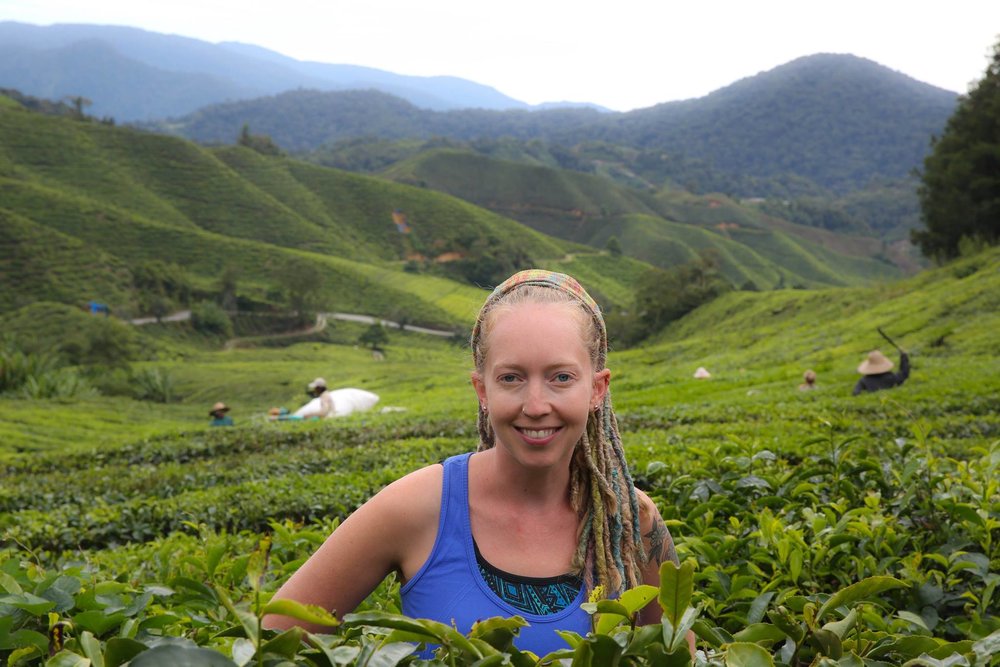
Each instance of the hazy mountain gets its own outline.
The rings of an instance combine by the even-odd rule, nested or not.
[[[604,119],[600,125],[607,130],[602,138],[611,142],[681,151],[688,156],[706,159],[718,168],[735,173],[751,173],[764,177],[788,174],[804,176],[836,190],[848,190],[867,183],[873,177],[901,178],[921,163],[933,135],[939,133],[955,107],[958,94],[925,84],[867,59],[841,54],[819,54],[800,58],[769,71],[739,81],[700,99],[665,104]]]
[[[186,114],[207,104],[272,94],[304,87],[320,90],[376,89],[387,92],[429,109],[480,108],[528,108],[527,104],[506,96],[491,87],[450,76],[428,77],[406,76],[360,66],[303,62],[256,46],[233,43],[214,44],[192,38],[156,33],[128,27],[69,24],[42,26],[0,21],[0,87],[17,89],[28,94],[47,97],[82,96],[92,100],[91,112],[98,116],[109,116],[121,121],[143,120]]]
[[[703,97],[624,113],[600,113],[592,109],[559,109],[528,112],[469,109],[434,112],[373,92],[328,93],[293,91],[266,98],[234,102],[207,108],[160,126],[201,142],[231,142],[245,122],[289,150],[303,151],[350,138],[371,137],[385,139],[445,137],[465,141],[506,138],[547,141],[567,147],[596,140],[645,152],[647,166],[663,154],[672,160],[699,161],[716,171],[758,179],[788,177],[806,180],[841,193],[862,188],[875,179],[902,179],[921,163],[933,135],[941,130],[954,108],[958,95],[923,83],[865,59],[849,55],[820,54],[803,58],[733,84]],[[739,194],[753,196],[751,180]],[[649,178],[666,177],[653,168]]]

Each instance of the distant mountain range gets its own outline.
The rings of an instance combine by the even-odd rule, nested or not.
[[[528,109],[532,106],[509,97],[491,87],[460,78],[447,76],[426,77],[406,76],[363,66],[303,62],[257,46],[230,42],[215,44],[195,39],[146,31],[129,27],[70,24],[40,26],[8,21],[0,23],[0,87],[17,89],[27,94],[53,99],[69,96],[84,96],[94,103],[88,112],[99,117],[108,116],[124,122],[183,115],[210,104],[274,94],[302,88],[321,90],[376,89],[396,96],[419,107],[437,110],[463,108]]]
[[[83,25],[36,26],[0,21],[0,87],[54,100],[74,99],[88,115],[187,138],[205,144],[233,144],[244,131],[265,136],[283,150],[323,164],[372,173],[390,173],[396,163],[450,142],[489,157],[606,176],[637,190],[686,189],[697,194],[723,193],[737,199],[764,200],[766,213],[828,230],[873,236],[893,243],[905,238],[918,221],[914,173],[955,108],[958,94],[925,84],[869,60],[846,54],[813,54],[736,82],[703,97],[622,113],[577,105],[531,107],[484,85],[452,77],[409,77],[364,67],[304,62],[252,45],[208,42],[124,27]],[[410,183],[426,183],[489,208],[494,204],[441,179],[426,178],[410,165],[393,173],[409,173]],[[498,210],[517,203],[520,193],[507,193]],[[433,165],[460,158],[437,153]]]
[[[704,97],[623,113],[601,113],[592,109],[556,109],[530,112],[475,109],[436,111],[421,109],[403,99],[375,91],[322,92],[313,90],[290,91],[273,96],[209,106],[183,117],[150,125],[203,143],[230,143],[245,123],[290,151],[305,151],[360,136],[392,139],[443,137],[465,141],[508,138],[525,141],[540,140],[565,146],[597,141],[643,151],[646,166],[664,158],[700,161],[721,172],[749,180],[741,195],[754,196],[752,179],[802,179],[839,193],[865,188],[873,179],[903,179],[920,165],[933,135],[940,132],[955,106],[958,95],[920,82],[868,60],[848,55],[821,54],[805,57],[727,86]]]

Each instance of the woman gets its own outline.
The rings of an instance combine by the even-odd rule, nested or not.
[[[539,655],[567,647],[555,630],[571,630],[584,634],[589,630],[589,616],[579,608],[595,585],[603,585],[610,598],[641,583],[657,585],[660,562],[675,558],[672,540],[653,502],[634,487],[625,460],[610,399],[606,329],[598,306],[574,278],[549,271],[531,270],[517,273],[495,289],[480,312],[471,339],[475,368],[471,378],[479,403],[479,451],[420,469],[387,486],[349,517],[276,594],[343,613],[351,612],[391,570],[399,574],[404,614],[413,617],[435,618],[467,633],[475,621],[494,616],[523,616],[529,623],[514,644]],[[640,613],[640,623],[659,622],[661,611],[655,601]],[[297,624],[291,618],[267,618],[268,626],[282,628]]]

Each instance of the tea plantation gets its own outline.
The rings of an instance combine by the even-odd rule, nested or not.
[[[361,329],[339,323],[332,341],[221,350],[184,335],[183,324],[154,325],[140,333],[157,358],[138,365],[171,378],[173,400],[163,403],[87,394],[63,401],[0,397],[0,653],[5,665],[103,666],[196,665],[675,665],[1000,665],[1000,254],[996,249],[900,282],[869,288],[731,293],[686,316],[645,347],[611,353],[612,389],[636,483],[655,499],[675,539],[683,567],[664,566],[660,590],[641,586],[617,601],[592,599],[593,631],[586,636],[566,634],[566,651],[537,657],[516,649],[520,619],[491,619],[465,636],[442,624],[400,616],[397,583],[389,579],[353,614],[334,619],[321,610],[269,602],[270,595],[344,517],[389,482],[414,469],[476,447],[475,398],[468,384],[468,351],[453,342],[392,331],[384,362],[349,343]],[[303,403],[305,384],[319,374],[338,386],[359,386],[377,392],[396,411],[366,413],[327,423],[268,422],[267,409]],[[899,360],[875,329],[881,327],[912,355],[912,377],[896,389],[851,397],[856,365],[875,346]],[[333,622],[329,635],[262,630],[258,620],[267,610]],[[662,624],[633,629],[629,613],[654,597],[664,609]],[[232,404],[235,428],[209,429],[205,412],[216,399]],[[438,658],[427,664],[411,655],[417,642],[439,643]],[[817,390],[796,389],[807,367],[819,374]],[[693,662],[683,641],[688,628],[696,634],[699,653]],[[691,377],[698,365],[710,369],[710,380]]]

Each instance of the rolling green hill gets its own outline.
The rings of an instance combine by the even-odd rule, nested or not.
[[[902,272],[882,255],[882,243],[871,237],[850,236],[798,225],[769,216],[753,206],[743,206],[721,195],[699,196],[666,187],[656,192],[627,188],[603,177],[543,166],[501,160],[466,151],[445,148],[420,152],[385,169],[382,174],[397,181],[429,187],[467,200],[556,237],[603,248],[611,236],[617,237],[625,254],[657,266],[668,267],[694,259],[703,250],[718,250],[724,274],[737,286],[751,281],[760,288],[784,286],[848,285],[901,276]]]
[[[961,401],[997,400],[996,387],[1000,377],[1000,271],[1000,249],[994,248],[978,255],[903,280],[866,288],[832,288],[816,290],[779,290],[767,293],[731,292],[671,324],[643,348],[623,353],[633,363],[652,367],[643,377],[650,387],[662,382],[685,382],[698,365],[710,369],[714,378],[739,387],[774,387],[797,381],[807,367],[818,372],[820,385],[845,395],[858,377],[854,370],[870,349],[878,348],[898,361],[898,355],[876,330],[879,326],[912,355],[914,370],[906,391],[946,391],[957,403],[951,407],[958,410]],[[885,392],[881,396],[890,401],[894,395]]]
[[[5,252],[0,260],[0,309],[9,310],[44,300],[82,305],[93,298],[110,304],[117,314],[139,314],[132,276],[137,265],[156,260],[181,267],[199,294],[210,294],[223,270],[234,271],[241,295],[252,301],[274,303],[290,276],[303,275],[318,283],[317,308],[394,316],[416,324],[454,326],[464,319],[479,296],[475,285],[490,285],[519,267],[560,261],[587,248],[549,237],[496,214],[440,193],[318,166],[283,157],[265,156],[243,147],[204,148],[180,139],[97,123],[36,114],[10,104],[0,107],[0,239]],[[394,210],[404,216],[410,232],[399,233],[393,219]],[[625,294],[625,286],[608,281],[607,295]]]

